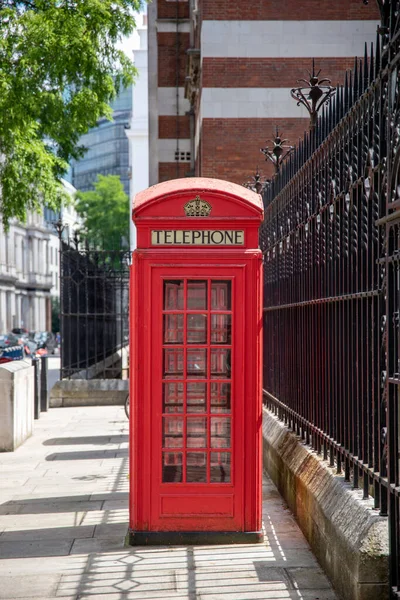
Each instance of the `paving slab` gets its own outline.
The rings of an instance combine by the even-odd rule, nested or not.
[[[55,595],[61,578],[60,574],[52,575],[48,574],[40,575],[29,575],[22,578],[19,576],[1,576],[1,583],[8,591],[9,599],[19,598],[29,596],[29,594],[45,598],[51,595]]]
[[[120,549],[123,547],[125,539],[125,535],[116,536],[105,538],[97,538],[75,539],[70,552],[72,554],[81,554],[100,553]]]
[[[286,505],[268,478],[263,487],[263,504],[266,538],[263,544],[249,544],[191,547],[124,547],[124,541],[128,526],[128,425],[122,406],[51,409],[35,422],[34,435],[14,453],[0,454],[0,600],[138,600],[164,599],[211,600],[338,600]]]
[[[287,568],[286,571],[288,574],[295,587],[303,590],[308,589],[330,589],[330,583],[321,568],[297,568]]]
[[[70,554],[72,541],[61,540],[42,540],[32,541],[8,541],[0,542],[0,598],[7,599],[7,590],[2,579],[2,573],[7,569],[7,565],[3,559],[16,558],[61,556]],[[22,571],[19,576],[25,576]],[[40,571],[40,564],[38,569]],[[2,595],[4,592],[6,595]]]
[[[65,501],[57,499],[53,501],[30,502],[28,501],[22,502],[15,501],[10,504],[18,509],[19,514],[31,514],[64,513],[71,510],[74,514],[86,512],[97,511],[102,507],[103,502],[99,501],[72,501],[66,498]]]
[[[94,531],[95,528],[90,526],[79,526],[77,527],[51,527],[38,529],[8,530],[6,529],[0,536],[0,543],[12,541],[33,541],[52,540],[56,541],[65,540],[74,540],[78,538],[89,538],[93,537]]]
[[[61,573],[59,574],[71,573],[78,574],[84,572],[88,563],[88,557],[83,555],[73,557],[68,554],[53,556],[51,560],[43,560],[43,556],[34,556],[22,558],[9,558],[1,563],[0,573],[3,575],[13,576],[23,574],[22,576],[39,573]],[[67,544],[71,547],[70,543]]]

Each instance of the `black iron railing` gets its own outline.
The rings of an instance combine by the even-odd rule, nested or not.
[[[361,60],[356,60],[355,68],[321,116],[316,130],[307,134],[264,193],[266,214],[260,237],[265,259],[264,387],[266,404],[343,474],[346,480],[363,489],[365,499],[371,494],[381,515],[389,515],[391,591],[394,598],[400,598],[399,534],[400,528],[399,431],[400,349],[399,325],[400,303],[400,42],[399,1],[387,3],[386,27],[382,27],[375,48]]]
[[[60,256],[61,307],[60,314],[61,344],[61,378],[120,378],[121,372],[122,355],[127,349],[129,332],[128,307],[130,252],[125,250],[108,251],[93,249],[70,242],[61,241]]]

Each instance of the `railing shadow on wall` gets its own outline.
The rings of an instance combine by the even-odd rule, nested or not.
[[[355,486],[363,489],[365,499],[371,494],[381,514],[389,516],[391,583],[392,597],[400,598],[399,405],[400,365],[399,323],[400,279],[400,1],[387,4],[384,26],[380,28],[376,44],[362,60],[356,59],[354,68],[320,117],[316,129],[308,133],[264,192],[265,219],[260,232],[260,242],[264,255],[264,396],[266,405],[295,431]]]

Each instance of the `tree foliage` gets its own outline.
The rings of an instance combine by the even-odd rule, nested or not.
[[[135,73],[133,63],[116,45],[121,38],[130,34],[135,26],[133,11],[140,8],[141,0],[0,0],[0,208],[5,224],[12,216],[24,221],[26,210],[39,208],[44,203],[53,208],[57,208],[63,196],[60,179],[65,172],[69,161],[82,156],[84,150],[78,143],[79,137],[95,124],[100,117],[112,118],[109,104],[121,87],[131,84]]]
[[[128,247],[129,231],[129,200],[118,175],[98,175],[93,191],[77,192],[76,197],[76,210],[84,220],[83,236],[94,246],[107,249],[117,248],[121,243]]]

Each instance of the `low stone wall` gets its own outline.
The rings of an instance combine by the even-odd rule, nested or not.
[[[93,380],[83,380],[76,379],[72,380],[62,380],[57,382],[50,391],[50,407],[81,406],[106,405],[123,405],[125,401],[128,391],[128,380],[115,379]]]
[[[13,451],[24,442],[27,438],[31,436],[33,430],[34,410],[34,370],[30,361],[26,360],[20,360],[7,363],[0,365],[0,451]]]
[[[387,600],[389,596],[388,576],[389,562],[388,528],[387,519],[379,516],[378,511],[373,510],[373,500],[362,500],[362,490],[355,490],[318,455],[269,411],[264,408],[263,423],[263,457],[264,467],[285,499],[296,518],[313,551],[342,600]]]

